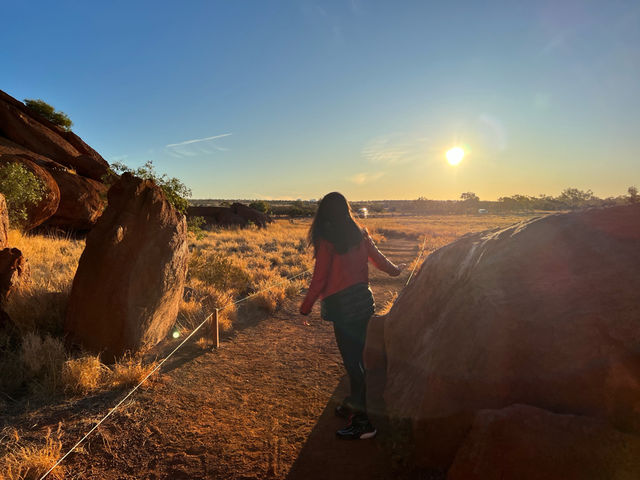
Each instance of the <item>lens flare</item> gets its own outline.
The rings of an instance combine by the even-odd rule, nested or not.
[[[465,151],[460,147],[454,147],[446,152],[446,158],[449,164],[453,166],[459,165],[465,155]]]
[[[175,339],[179,338],[180,334],[179,330],[175,329],[172,333],[172,337]]]

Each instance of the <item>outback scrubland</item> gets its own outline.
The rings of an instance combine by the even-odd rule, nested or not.
[[[154,367],[164,348],[178,341],[169,339],[151,352],[135,356],[125,356],[112,365],[101,363],[99,355],[68,349],[64,342],[63,325],[66,304],[76,268],[85,242],[71,237],[28,235],[13,230],[10,234],[11,244],[22,250],[30,263],[31,279],[12,294],[6,308],[14,323],[13,330],[1,334],[0,411],[15,412],[35,411],[49,404],[74,401],[95,393],[126,388],[136,384]],[[310,220],[279,219],[266,229],[219,229],[190,234],[190,258],[187,284],[174,331],[183,336],[202,322],[215,308],[219,308],[221,329],[225,332],[233,331],[235,327],[275,313],[287,299],[296,297],[308,284],[309,276],[300,274],[312,268],[313,258],[305,240]],[[467,233],[503,226],[519,221],[522,217],[485,215],[459,216],[387,217],[360,219],[383,250],[387,242],[397,239],[414,243],[416,256],[424,244],[426,254]],[[61,452],[63,426],[37,444],[21,441],[22,433],[5,420],[0,451],[2,473],[7,479],[37,478]],[[195,340],[202,349],[211,346],[206,330]],[[233,303],[250,295],[250,299],[237,305]],[[61,479],[65,469],[62,465],[57,473]]]

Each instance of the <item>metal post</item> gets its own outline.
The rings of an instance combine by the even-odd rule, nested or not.
[[[215,323],[215,349],[219,348],[219,310],[220,309],[216,308],[214,313]]]

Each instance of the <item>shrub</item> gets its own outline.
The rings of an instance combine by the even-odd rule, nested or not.
[[[8,451],[0,459],[1,468],[0,473],[0,478],[10,480],[37,480],[61,457],[62,444],[60,440],[61,431],[60,424],[55,438],[52,437],[50,428],[46,433],[44,446],[21,445],[21,440],[17,431],[8,432],[2,431],[2,438],[7,440],[3,446]],[[53,480],[65,478],[65,468],[60,464],[47,477]]]
[[[286,288],[283,284],[273,284],[269,282],[260,282],[257,286],[258,293],[250,299],[250,302],[258,308],[265,311],[270,314],[272,314],[277,311],[287,297]]]
[[[250,202],[249,207],[266,214],[270,213],[270,206],[267,202],[260,200],[258,201]]]
[[[197,215],[193,217],[187,217],[187,224],[188,232],[192,233],[195,236],[196,240],[201,240],[205,238],[206,232],[201,228],[206,222],[205,218]]]
[[[108,375],[108,386],[116,388],[125,388],[135,386],[149,374],[156,366],[156,361],[145,365],[141,359],[129,356],[125,356],[115,363],[111,371]]]
[[[53,123],[63,128],[67,131],[69,131],[73,125],[73,123],[67,114],[61,111],[56,111],[54,107],[40,99],[24,99],[25,105]]]
[[[11,162],[0,167],[0,193],[3,193],[6,198],[9,212],[9,216],[11,224],[19,228],[23,227],[28,218],[27,212],[28,208],[35,205],[42,200],[45,191],[45,187],[39,179],[34,174],[21,164]]]
[[[64,364],[62,370],[62,383],[65,391],[77,395],[84,395],[99,388],[104,375],[108,371],[107,367],[100,362],[99,356],[87,355],[79,358],[67,360]]]
[[[192,193],[188,187],[178,179],[174,177],[169,177],[165,174],[160,175],[156,172],[152,161],[148,161],[141,168],[133,169],[122,163],[116,162],[111,165],[114,172],[119,173],[123,173],[127,172],[137,177],[147,180],[152,180],[154,183],[162,188],[169,202],[182,213],[186,213],[189,203],[187,199]],[[107,184],[114,183],[115,175],[109,173],[105,179]]]
[[[189,269],[191,277],[198,279],[209,285],[216,287],[219,290],[233,290],[244,291],[248,286],[250,279],[249,275],[242,267],[235,265],[233,261],[216,252],[206,255],[197,250],[193,252],[190,260]]]
[[[32,385],[39,393],[50,394],[58,392],[62,387],[61,374],[62,366],[66,358],[66,352],[63,343],[58,339],[47,335],[43,340],[39,335],[30,332],[23,336],[19,357],[28,375],[35,381]]]

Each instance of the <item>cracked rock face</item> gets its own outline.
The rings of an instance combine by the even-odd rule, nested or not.
[[[101,352],[107,362],[129,351],[134,352],[155,344],[164,338],[175,321],[185,282],[188,262],[187,230],[185,217],[168,203],[162,189],[151,181],[139,179],[125,173],[109,190],[107,208],[87,237],[86,248],[81,257],[70,297],[65,326],[72,340],[95,352]]]

